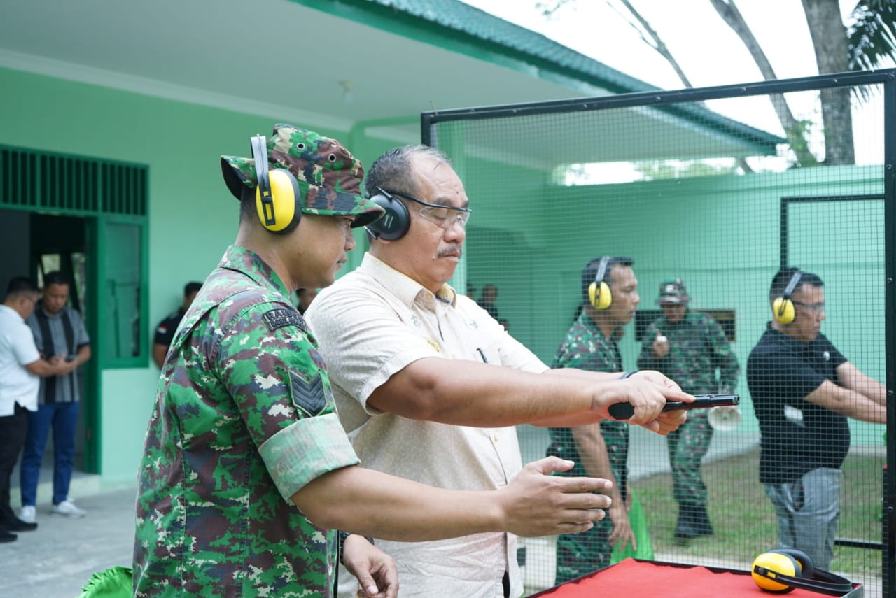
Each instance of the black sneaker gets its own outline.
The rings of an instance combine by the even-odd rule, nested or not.
[[[4,528],[0,528],[0,543],[6,543],[11,542],[17,540],[17,535],[9,532]]]
[[[26,522],[14,516],[13,516],[3,522],[2,526],[9,532],[14,532],[33,531],[37,529],[38,524],[35,522]]]

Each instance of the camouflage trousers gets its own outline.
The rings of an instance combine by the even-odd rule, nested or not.
[[[612,521],[608,517],[598,522],[588,531],[578,534],[558,535],[557,548],[556,585],[607,567],[610,563],[612,549],[608,540],[613,528]]]
[[[611,559],[612,547],[609,543],[609,537],[613,529],[613,524],[610,518],[606,517],[585,533],[558,536],[557,548],[557,567],[556,580],[557,584],[588,574],[596,570],[608,567]],[[623,422],[605,421],[600,424],[601,434],[604,440],[611,468],[624,500],[627,496],[628,476],[627,458],[629,447],[629,425]],[[577,462],[582,460],[576,451]],[[586,475],[583,469],[581,475]]]
[[[708,450],[713,432],[708,423],[707,413],[694,411],[688,412],[688,419],[681,427],[667,436],[668,450],[672,473],[674,498],[679,504],[698,505],[705,505],[707,500],[707,490],[700,471],[701,461]]]

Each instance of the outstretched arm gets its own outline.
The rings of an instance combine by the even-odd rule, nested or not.
[[[866,375],[850,362],[845,362],[838,366],[836,370],[840,385],[848,389],[859,393],[868,399],[879,405],[886,406],[886,389],[882,384]]]
[[[831,410],[845,416],[863,421],[882,424],[886,423],[886,411],[885,406],[879,404],[860,393],[838,385],[826,379],[818,388],[805,397],[805,400]]]
[[[458,425],[496,427],[530,423],[543,426],[567,426],[593,422],[609,418],[608,407],[616,402],[630,402],[635,408],[635,414],[629,421],[661,433],[670,419],[660,412],[667,400],[691,400],[690,396],[676,386],[657,383],[657,378],[638,376],[619,381],[619,375],[593,373],[576,370],[550,370],[541,374],[523,372],[500,366],[439,358],[424,358],[416,361],[394,374],[371,394],[367,402],[375,409],[409,418]]]
[[[651,400],[646,395],[653,395],[658,389],[660,393],[673,392],[681,393],[676,396],[664,394],[664,401],[692,401],[692,396],[681,392],[677,384],[659,372],[651,371],[638,371],[625,380],[620,380],[621,373],[592,372],[573,368],[551,369],[541,375],[563,376],[569,379],[577,379],[581,385],[599,380],[606,384],[628,384],[620,390],[618,386],[611,386],[611,392],[625,393],[626,397],[622,401],[635,403],[638,399],[632,400],[633,395],[640,393],[645,395],[644,400]],[[638,424],[658,434],[665,435],[677,429],[686,419],[686,411],[673,411],[671,412],[662,412],[653,420],[641,423],[632,418],[627,421],[631,424]],[[569,414],[557,417],[544,418],[530,423],[537,426],[550,427],[574,427],[594,422],[592,414],[585,414]]]
[[[450,538],[485,532],[506,531],[525,536],[538,536],[585,531],[604,516],[603,510],[611,504],[609,498],[596,492],[605,492],[613,486],[608,480],[551,476],[551,472],[568,470],[573,464],[555,457],[550,457],[528,465],[508,486],[495,491],[461,491],[436,488],[355,466],[345,467],[325,474],[313,480],[292,496],[292,501],[315,525],[325,528],[337,528],[359,534],[400,541],[420,541]]]

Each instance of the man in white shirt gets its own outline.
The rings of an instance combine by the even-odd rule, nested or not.
[[[72,367],[60,358],[50,361],[41,358],[30,329],[25,323],[25,319],[32,313],[39,296],[38,289],[30,279],[18,277],[9,282],[4,302],[0,307],[0,542],[10,542],[18,539],[14,532],[36,530],[37,523],[20,521],[10,507],[10,477],[24,442],[27,429],[27,411],[36,411],[40,377],[56,376],[70,372]]]
[[[615,402],[630,402],[636,410],[630,421],[660,433],[672,431],[684,421],[683,413],[660,413],[666,400],[692,400],[672,382],[654,371],[630,376],[574,370],[551,370],[476,304],[447,285],[460,259],[470,209],[463,185],[443,154],[420,145],[388,151],[373,164],[365,187],[386,210],[384,217],[369,227],[374,238],[361,266],[318,295],[307,315],[330,370],[339,416],[364,466],[439,487],[470,490],[502,488],[522,467],[514,425],[524,423],[546,426],[582,425],[608,418],[608,407]],[[516,538],[510,533],[483,533],[451,540],[413,543],[377,541],[397,561],[402,597],[457,596],[484,598],[520,596],[523,589],[516,561]],[[351,579],[340,578],[340,596],[355,596]]]

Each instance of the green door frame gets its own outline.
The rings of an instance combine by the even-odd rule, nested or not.
[[[102,473],[102,439],[103,371],[108,369],[149,367],[148,335],[151,329],[148,319],[148,220],[147,215],[149,170],[146,165],[9,146],[0,144],[0,209],[84,218],[87,279],[96,299],[83,305],[94,357],[85,364],[85,395],[82,405],[85,425],[84,468],[89,473]],[[115,357],[106,346],[101,318],[108,311],[102,285],[106,282],[105,256],[108,249],[106,225],[122,223],[133,224],[139,228],[140,268],[139,284],[141,291],[139,308],[140,328],[140,350],[137,356]]]

